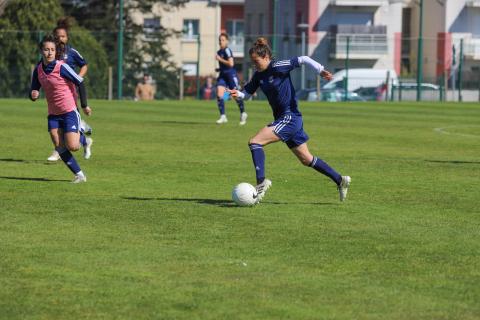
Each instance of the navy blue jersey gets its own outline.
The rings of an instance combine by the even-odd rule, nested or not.
[[[273,112],[274,119],[277,119],[286,114],[293,114],[301,116],[301,114],[299,110],[294,87],[290,77],[290,71],[300,66],[297,56],[289,60],[271,61],[271,62],[266,70],[260,72],[256,71],[250,81],[245,85],[244,90],[247,93],[251,95],[260,87],[264,94],[266,95]]]
[[[69,65],[73,70],[75,70],[82,67],[87,64],[87,62],[77,50],[72,47],[66,44],[65,48],[65,52],[63,57],[63,61]]]
[[[226,47],[225,49],[221,49],[217,51],[217,55],[221,57],[221,58],[225,60],[230,60],[228,59],[233,58],[233,53],[230,48]],[[236,73],[234,67],[230,67],[220,62],[219,63],[219,68],[221,73]]]
[[[43,71],[48,75],[54,70],[56,63],[56,59],[47,65],[45,65],[40,61],[37,65],[33,72],[31,86],[31,90],[38,90],[42,87],[38,79],[38,73],[37,68],[39,64],[42,64]],[[83,78],[78,75],[68,64],[65,63],[60,66],[60,75],[64,78],[72,82],[77,86],[83,82]]]

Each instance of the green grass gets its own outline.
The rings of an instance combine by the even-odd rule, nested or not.
[[[0,99],[0,319],[480,319],[480,297],[480,106],[472,104],[302,104],[304,126],[310,136],[309,149],[342,173],[353,177],[347,201],[341,205],[333,182],[313,170],[302,166],[282,143],[266,146],[266,171],[273,184],[262,204],[251,208],[234,207],[229,192],[237,182],[255,182],[247,140],[272,118],[267,102],[247,103],[249,122],[245,127],[238,127],[238,112],[231,102],[226,105],[230,122],[224,126],[215,125],[217,114],[215,103],[181,102],[144,103],[91,101],[94,114],[88,121],[94,129],[93,157],[86,162],[78,152],[76,156],[88,177],[88,184],[70,185],[71,174],[62,163],[48,165],[45,160],[52,148],[46,130],[46,103]]]

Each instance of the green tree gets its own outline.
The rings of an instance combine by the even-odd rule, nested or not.
[[[45,30],[51,30],[55,24],[56,18],[62,15],[62,9],[57,0],[46,0],[42,1],[28,0],[15,0],[8,3],[0,19],[0,77],[3,79],[0,82],[0,93],[3,97],[26,96],[29,90],[31,74],[33,66],[39,61],[38,46],[38,42],[43,36]]]
[[[38,49],[38,43],[44,35],[51,32],[56,25],[56,21],[65,14],[58,0],[14,0],[9,1],[0,19],[0,67],[0,95],[4,97],[27,96],[29,91],[32,68],[41,60]],[[73,27],[71,32],[74,45],[87,59],[89,63],[89,72],[87,76],[87,86],[90,97],[105,97],[107,92],[107,74],[108,66],[106,53],[101,44],[83,27]]]
[[[134,11],[152,14],[154,5],[160,6],[167,11],[183,5],[189,0],[154,0],[132,1],[124,0],[124,22],[125,26],[124,41],[124,70],[123,91],[125,95],[133,96],[135,87],[144,72],[148,72],[157,83],[157,98],[172,98],[178,96],[178,77],[179,69],[171,60],[171,56],[166,47],[166,41],[176,32],[165,28],[161,24],[153,28],[146,36],[143,24],[139,24],[131,18]],[[87,0],[64,0],[62,4],[67,14],[74,16],[81,25],[91,31],[106,50],[110,59],[109,64],[117,67],[118,50],[117,52],[118,12],[119,1]],[[114,68],[116,76],[117,70]],[[158,16],[153,18],[162,18]]]

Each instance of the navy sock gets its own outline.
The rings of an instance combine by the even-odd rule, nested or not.
[[[319,172],[327,176],[331,179],[338,185],[341,183],[342,178],[340,174],[338,173],[326,163],[320,159],[314,156],[310,166]]]
[[[239,108],[241,113],[245,112],[245,109],[243,100],[239,100],[238,102],[237,100],[237,104]]]
[[[71,171],[75,174],[76,174],[81,171],[80,167],[78,164],[70,151],[64,147],[58,147],[56,149],[60,156],[63,161]]]
[[[258,184],[262,183],[265,179],[265,154],[263,148],[263,146],[259,144],[249,144],[249,147],[251,151],[252,155],[252,159],[255,167],[257,184]]]
[[[223,115],[225,114],[225,110],[224,99],[217,99],[217,103],[220,114]]]
[[[86,146],[87,144],[86,138],[83,132],[80,132],[80,142],[82,146]]]

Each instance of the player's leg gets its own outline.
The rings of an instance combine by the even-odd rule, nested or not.
[[[245,108],[244,101],[241,99],[237,100],[236,101],[236,102],[239,108],[240,114],[240,125],[245,125],[248,116],[246,112],[245,113]],[[239,90],[240,88],[238,79],[236,75],[232,75],[230,79],[229,80],[229,89],[235,89]]]
[[[263,146],[279,141],[281,139],[273,132],[274,128],[273,126],[267,126],[258,131],[256,135],[249,140],[249,147],[251,151],[253,164],[255,169],[256,175],[257,187],[256,185],[257,192],[258,202],[264,197],[265,193],[272,184],[270,180],[265,178],[265,154],[263,148]]]
[[[71,182],[75,183],[86,182],[86,177],[82,171],[79,165],[71,152],[79,150],[80,146],[80,134],[79,130],[80,122],[80,118],[75,110],[63,115],[63,122],[57,133],[59,141],[57,148],[61,158],[70,170],[75,174],[75,179]]]
[[[88,160],[91,156],[91,147],[93,143],[93,139],[89,136],[87,136],[87,127],[90,132],[88,135],[91,135],[91,128],[81,117],[79,110],[77,108],[76,113],[80,120],[80,131],[79,129],[80,134],[79,139],[80,143],[83,147],[84,151],[84,158]]]
[[[225,112],[225,109],[224,96],[226,84],[223,78],[220,76],[217,80],[217,93],[216,91],[217,97],[217,104],[220,115],[220,118],[215,122],[218,124],[222,124],[228,122]]]
[[[300,161],[303,165],[311,167],[317,171],[325,175],[335,182],[339,191],[341,201],[345,200],[349,185],[351,180],[349,176],[342,176],[331,167],[325,162],[321,159],[317,157],[312,155],[309,150],[306,142],[299,145],[291,147],[291,150]]]

